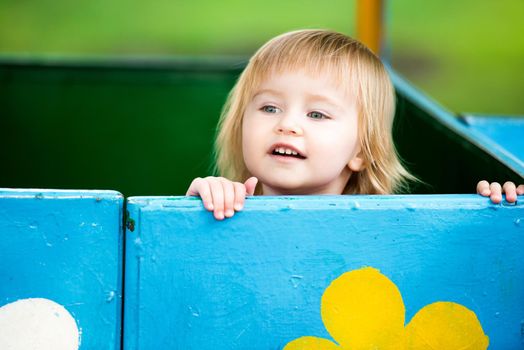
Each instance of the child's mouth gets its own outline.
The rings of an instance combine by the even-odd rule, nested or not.
[[[295,158],[300,159],[304,159],[306,158],[296,151],[288,148],[282,147],[278,147],[274,149],[271,154],[274,155],[278,156]]]

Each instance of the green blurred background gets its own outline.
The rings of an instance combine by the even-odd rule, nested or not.
[[[236,1],[212,2],[208,0],[139,2],[135,0],[92,1],[34,0],[0,0],[0,187],[95,189],[115,189],[127,195],[182,195],[193,178],[212,174],[212,148],[216,122],[226,96],[249,56],[268,39],[283,32],[300,28],[330,28],[355,36],[356,1]],[[499,115],[524,113],[522,101],[524,49],[524,0],[438,1],[388,0],[386,12],[386,57],[398,72],[453,112],[450,116],[471,112]],[[479,179],[520,182],[521,176],[436,120],[434,108],[426,108],[425,97],[410,98],[397,84],[398,108],[394,136],[399,151],[409,169],[425,183],[412,187],[409,193],[472,193]]]
[[[133,0],[91,1],[38,0],[0,0],[0,55],[20,57],[88,57],[127,56],[140,57],[186,55],[250,55],[266,40],[282,32],[299,28],[330,28],[355,36],[356,1],[343,0],[306,1],[288,0],[245,1],[233,0],[221,1],[197,0],[189,1],[159,0],[150,2]],[[386,21],[387,57],[395,68],[417,86],[454,112],[473,112],[491,114],[524,114],[523,94],[524,88],[524,0],[484,0],[436,1],[390,0],[387,5]]]

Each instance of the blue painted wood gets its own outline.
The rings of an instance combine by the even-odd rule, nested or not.
[[[475,312],[491,342],[490,349],[515,349],[524,347],[524,198],[520,196],[518,205],[493,205],[487,199],[473,195],[441,195],[437,196],[382,196],[256,197],[248,199],[244,211],[223,222],[217,222],[203,208],[199,199],[182,197],[132,197],[127,200],[130,217],[126,234],[126,252],[124,349],[280,349],[289,341],[303,335],[329,337],[320,318],[320,302],[322,293],[332,280],[347,271],[367,266],[378,268],[398,286],[406,307],[406,323],[424,306],[437,301],[452,301],[462,304]]]
[[[510,157],[516,158],[524,169],[524,116],[519,117],[515,116],[511,117],[495,116],[467,115],[463,117],[464,122],[470,127],[475,137],[485,144],[490,144],[492,149],[497,152],[502,154],[506,154]]]
[[[0,306],[25,298],[48,298],[65,307],[74,318],[81,333],[81,349],[120,349],[121,331],[121,303],[123,247],[122,218],[123,198],[120,193],[113,191],[69,191],[0,189]]]

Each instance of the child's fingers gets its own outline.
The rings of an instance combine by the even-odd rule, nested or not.
[[[208,178],[209,185],[210,185],[214,209],[214,217],[218,220],[224,219],[224,190],[221,182],[214,178]]]
[[[245,197],[246,197],[246,187],[243,183],[234,182],[235,193],[234,208],[237,212],[243,209]]]
[[[509,181],[507,182],[505,182],[503,186],[503,190],[506,195],[506,201],[510,203],[514,203],[517,200],[516,195],[517,197],[516,191],[516,187],[514,183]]]
[[[502,189],[500,184],[496,182],[492,182],[489,187],[490,193],[490,198],[493,203],[500,203],[502,199]]]
[[[195,178],[191,183],[186,193],[186,196],[198,196],[199,194],[198,189],[203,179],[199,177],[197,178]]]
[[[227,217],[232,217],[234,214],[235,191],[235,189],[232,181],[228,180],[224,178],[220,178],[220,182],[221,182],[223,188],[224,198],[224,216]]]
[[[250,178],[246,180],[244,184],[246,189],[246,195],[250,196],[254,195],[254,191],[255,191],[258,180],[256,177],[250,177]]]
[[[212,211],[213,209],[212,197],[210,187],[208,182],[204,179],[200,178],[195,178],[192,182],[185,196],[200,196],[204,206],[207,210]]]
[[[477,183],[477,193],[483,196],[489,196],[490,194],[490,186],[488,182],[489,181],[483,180]]]
[[[200,179],[203,181],[200,181],[199,186],[198,193],[200,196],[202,200],[203,204],[206,209],[210,211],[214,210],[213,199],[210,186],[208,182],[204,180]]]
[[[519,185],[516,189],[516,191],[517,195],[524,195],[524,184]]]

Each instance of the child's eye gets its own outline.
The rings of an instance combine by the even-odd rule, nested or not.
[[[329,117],[321,112],[314,111],[309,113],[306,115],[313,119],[329,119]]]
[[[261,108],[261,110],[267,113],[277,113],[279,110],[279,108],[270,105],[266,105]]]

